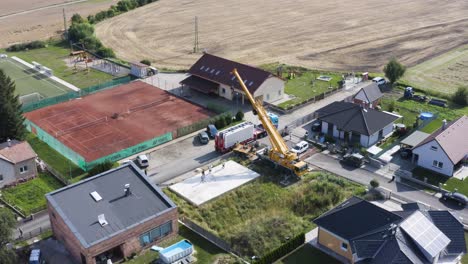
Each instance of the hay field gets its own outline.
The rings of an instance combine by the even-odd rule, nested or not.
[[[468,85],[468,45],[466,45],[461,47],[436,57],[421,64],[415,66],[408,69],[403,79],[407,83],[421,89],[429,90],[446,93],[453,93],[459,86]]]
[[[464,0],[441,1],[437,0],[367,0],[363,1],[347,0],[294,0],[255,1],[247,0],[230,1],[226,0],[162,0],[100,23],[97,27],[97,34],[104,44],[114,48],[118,56],[126,60],[134,61],[149,57],[158,67],[187,68],[201,55],[192,53],[194,38],[194,17],[198,15],[200,48],[214,54],[256,65],[278,61],[289,64],[324,69],[353,71],[379,71],[392,55],[411,66],[466,43],[468,34],[468,2]]]
[[[90,14],[94,14],[102,10],[107,9],[110,5],[115,4],[119,0],[0,0],[0,48],[5,47],[16,43],[44,39],[57,36],[62,33],[64,28],[63,23],[63,9],[64,9],[69,20],[74,13],[78,13],[85,17]]]

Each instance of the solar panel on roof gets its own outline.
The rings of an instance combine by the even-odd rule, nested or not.
[[[252,86],[253,82],[254,81],[251,81],[248,86]]]
[[[215,75],[218,75],[220,72],[220,70],[218,70]]]
[[[212,73],[216,70],[214,69],[213,69],[209,72]]]
[[[204,68],[204,66],[202,66],[201,65],[200,70],[203,70]]]
[[[437,256],[450,242],[450,239],[443,233],[430,221],[420,212],[416,211],[401,224],[401,228],[411,237],[422,250],[425,256],[431,260]]]

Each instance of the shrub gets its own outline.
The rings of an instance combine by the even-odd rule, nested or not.
[[[42,41],[32,41],[32,42],[16,44],[12,45],[5,50],[11,52],[33,49],[43,48],[47,46],[46,42]]]
[[[140,63],[150,66],[151,66],[151,61],[148,60],[148,59],[144,59],[140,61]]]
[[[305,234],[301,233],[287,242],[275,249],[265,255],[259,260],[253,263],[266,264],[272,263],[284,256],[303,244],[304,244],[305,240]]]
[[[98,49],[97,52],[98,55],[105,58],[114,58],[115,56],[115,55],[114,51],[110,48],[104,47],[102,47]]]
[[[112,169],[114,165],[114,163],[113,163],[109,161],[105,162],[98,164],[94,167],[88,171],[88,177],[90,177],[99,174],[108,170]]]
[[[395,110],[395,101],[391,101],[388,106],[388,109],[386,109],[390,112],[396,111]]]
[[[224,117],[226,125],[230,125],[232,122],[232,115],[230,113],[226,113],[226,115]]]
[[[85,21],[79,14],[75,13],[71,18],[71,23],[74,24],[84,23]]]
[[[325,134],[325,142],[334,143],[336,142],[335,138],[334,138],[331,136],[327,134],[326,136]]]
[[[461,106],[467,106],[468,102],[468,88],[465,86],[459,86],[457,90],[452,96],[452,101]]]
[[[215,125],[217,129],[221,129],[225,127],[226,125],[225,118],[223,116],[219,117],[215,122]]]
[[[372,179],[370,182],[370,184],[372,188],[376,188],[379,187],[379,183],[376,179]]]
[[[242,121],[244,117],[244,113],[242,111],[238,111],[236,114],[235,119],[236,117],[236,121]]]
[[[68,32],[69,40],[73,41],[74,42],[80,42],[86,38],[89,37],[93,36],[94,32],[94,28],[91,24],[87,23],[80,23],[78,24],[76,23],[71,25]]]

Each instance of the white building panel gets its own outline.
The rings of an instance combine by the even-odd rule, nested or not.
[[[267,79],[266,79],[254,93],[254,97],[262,96],[263,94],[263,100],[267,102],[273,102],[282,99],[284,95],[284,81],[279,78],[275,77],[271,77]],[[249,84],[249,82],[247,82],[247,88]]]
[[[414,149],[413,150],[413,155],[419,155],[417,165],[448,176],[453,176],[453,169],[454,165],[441,147],[435,140],[431,141]],[[437,162],[437,165],[434,164]]]

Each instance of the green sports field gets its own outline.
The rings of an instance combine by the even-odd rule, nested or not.
[[[0,68],[15,82],[16,86],[16,93],[21,96],[32,94],[36,94],[30,98],[34,97],[34,100],[50,97],[52,97],[70,92],[72,90],[59,83],[52,80],[46,76],[40,73],[35,70],[29,68],[10,58],[2,58],[0,61]]]

